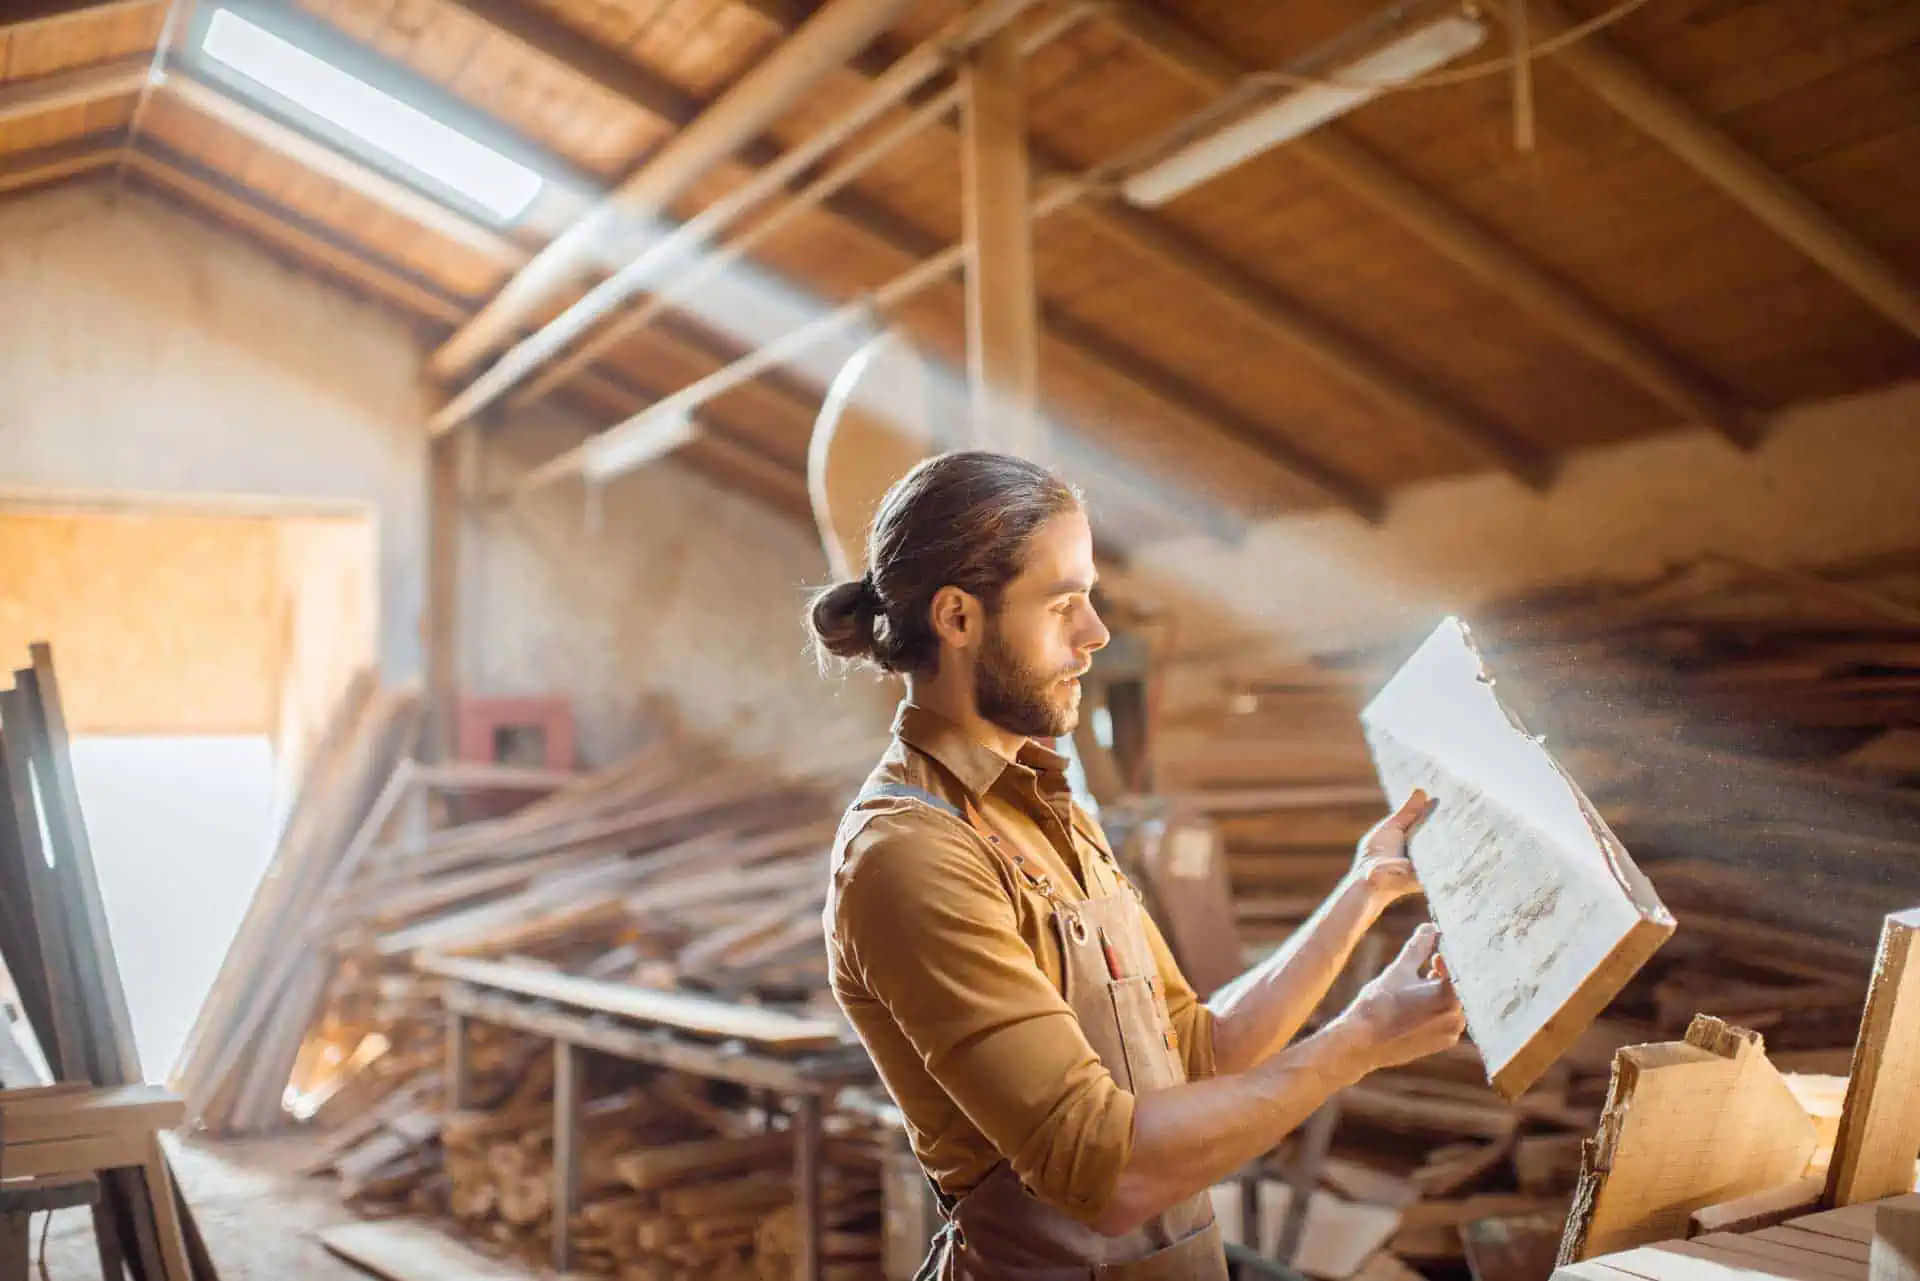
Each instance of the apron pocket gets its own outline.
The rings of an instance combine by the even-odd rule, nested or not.
[[[1125,1063],[1126,1087],[1135,1094],[1180,1084],[1167,1043],[1168,1027],[1149,979],[1144,976],[1110,981],[1109,990]]]

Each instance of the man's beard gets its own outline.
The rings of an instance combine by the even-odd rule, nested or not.
[[[985,644],[975,671],[975,693],[978,712],[985,720],[1008,732],[1031,738],[1053,738],[1070,733],[1078,722],[1079,687],[1059,683],[1073,668],[1046,676],[1021,663],[1002,638],[997,619],[989,619]]]

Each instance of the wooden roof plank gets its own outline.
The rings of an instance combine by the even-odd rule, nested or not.
[[[0,157],[0,194],[39,186],[104,167],[114,161],[124,141],[124,130],[117,129],[106,133],[80,137]]]
[[[7,83],[0,86],[0,122],[137,93],[147,79],[150,57],[142,55],[119,58],[103,63]]]
[[[1686,417],[1704,424],[1744,447],[1758,442],[1752,415],[1706,375],[1686,367],[1677,358],[1615,318],[1365,148],[1328,126],[1290,141],[1288,151],[1365,200],[1449,258]],[[1175,71],[1210,93],[1222,92],[1254,70],[1196,32],[1138,0],[1116,0],[1102,8],[1103,15]]]
[[[1920,288],[1787,181],[1774,172],[1612,46],[1603,35],[1594,34],[1558,49],[1551,57],[1600,98],[1852,290],[1863,301],[1908,333],[1920,337]],[[1572,25],[1553,0],[1533,0],[1529,12],[1543,39],[1565,32]]]

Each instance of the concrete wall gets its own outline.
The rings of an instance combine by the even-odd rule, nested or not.
[[[390,677],[419,673],[424,474],[420,427],[426,404],[416,338],[398,318],[326,288],[184,215],[137,195],[114,200],[97,184],[0,204],[0,489],[188,499],[221,496],[268,500],[275,511],[293,504],[371,508],[378,523],[381,656]]]
[[[390,679],[418,677],[422,663],[426,393],[421,338],[398,316],[322,284],[201,221],[137,194],[111,200],[103,186],[68,188],[0,205],[0,496],[53,493],[178,502],[235,495],[277,512],[289,504],[370,509],[378,526],[381,663]],[[811,533],[669,463],[616,483],[600,496],[598,530],[588,532],[586,499],[578,485],[562,485],[512,509],[469,513],[463,548],[461,672],[469,691],[483,694],[564,693],[573,699],[584,758],[602,762],[638,736],[637,713],[738,736],[745,747],[772,751],[851,728],[884,728],[888,697],[877,684],[821,681],[803,655],[802,587],[825,577],[825,561]],[[578,439],[585,427],[554,416],[502,430],[480,450],[482,468],[496,477]]]
[[[1498,475],[1423,484],[1398,496],[1383,527],[1371,528],[1349,515],[1332,512],[1265,522],[1235,546],[1195,539],[1160,545],[1138,559],[1122,583],[1126,595],[1167,602],[1181,624],[1183,649],[1205,649],[1233,633],[1270,646],[1277,655],[1343,644],[1391,629],[1406,629],[1455,611],[1470,619],[1473,604],[1538,585],[1649,574],[1664,565],[1714,551],[1777,567],[1814,566],[1920,546],[1920,382],[1787,413],[1775,423],[1761,448],[1746,454],[1705,433],[1686,433],[1584,453],[1569,461],[1552,490],[1540,495]]]

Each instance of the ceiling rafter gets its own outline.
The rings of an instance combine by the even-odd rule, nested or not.
[[[1611,44],[1604,35],[1592,34],[1557,50],[1551,58],[1616,111],[1827,272],[1892,323],[1912,335],[1920,336],[1920,288],[1795,186],[1777,174]],[[1530,0],[1529,15],[1542,40],[1565,32],[1571,23],[1553,0]],[[1489,10],[1502,15],[1502,5],[1494,4]]]
[[[136,94],[147,78],[151,57],[141,54],[11,82],[0,86],[0,123],[62,109]]]
[[[1755,415],[1708,376],[1692,368],[1517,251],[1513,247],[1330,125],[1288,141],[1286,150],[1370,205],[1683,417],[1710,427],[1742,447],[1758,443]],[[1183,23],[1139,0],[1108,0],[1101,15],[1169,69],[1210,95],[1221,93],[1256,70]]]
[[[143,7],[152,0],[10,0],[0,14],[0,34],[20,33],[41,24],[81,17],[93,17],[112,12]]]
[[[1112,367],[1100,352],[1088,350],[1073,335],[1051,334],[1089,361],[1134,386],[1159,388],[1151,396],[1187,419],[1205,424],[1223,436],[1256,450],[1269,461],[1326,493],[1333,500],[1373,523],[1383,518],[1383,498],[1365,484],[1237,415],[1223,421],[1211,405],[1180,397],[1178,389],[1188,386],[1177,375],[1136,357],[1129,360],[1140,376]],[[823,201],[820,208],[911,260],[925,258],[942,248],[928,236],[854,191],[842,191]],[[596,74],[586,66],[574,66],[566,54],[573,39],[542,28],[562,25],[556,21],[522,15],[511,33],[523,45],[605,87],[614,88],[614,76]],[[637,76],[643,80],[642,93],[632,99],[643,106],[646,100],[665,102],[673,115],[660,117],[670,123],[699,108],[690,99],[630,63],[620,79],[630,82]],[[759,168],[779,157],[779,147],[763,137],[750,144],[739,156],[739,161]],[[484,21],[486,8],[508,0],[447,0]],[[775,13],[811,11],[811,5],[752,5],[772,21]]]
[[[779,112],[889,26],[911,0],[835,0],[796,31],[670,138],[616,188],[548,244],[501,289],[477,315],[434,353],[429,365],[440,378],[455,377],[512,339],[523,319],[591,272],[594,246],[624,221],[645,223],[661,215],[668,204],[761,133]]]

